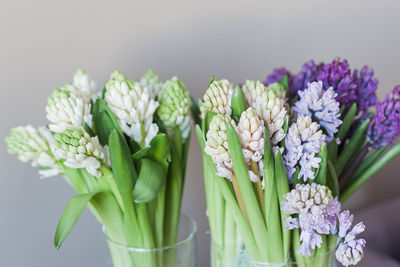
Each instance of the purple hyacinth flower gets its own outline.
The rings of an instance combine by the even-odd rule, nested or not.
[[[365,119],[368,115],[367,111],[369,107],[376,105],[377,101],[376,91],[378,84],[378,80],[375,78],[373,78],[374,72],[373,68],[368,68],[368,66],[364,66],[360,71],[356,70],[353,73],[353,77],[357,85],[357,106],[358,112],[363,114],[362,119]]]
[[[338,130],[338,128],[343,122],[339,119],[340,113],[339,102],[335,100],[337,94],[331,87],[326,90],[323,89],[323,86],[321,81],[317,82],[312,82],[308,84],[306,89],[302,91],[297,91],[300,98],[295,104],[293,108],[297,115],[301,114],[305,116],[310,116],[312,119],[320,124],[322,128],[324,128],[328,136],[327,141],[329,142],[333,139],[334,135]]]
[[[369,125],[367,133],[367,138],[368,140],[374,148],[391,145],[396,137],[398,137],[400,133],[400,86],[396,86],[393,91],[387,94],[385,100],[377,104],[376,113]]]
[[[265,86],[267,86],[273,83],[278,82],[286,75],[288,79],[289,88],[291,87],[293,79],[293,75],[285,68],[276,68],[278,69],[274,69],[272,74],[271,74],[266,77],[266,81],[264,83]]]
[[[291,87],[290,96],[291,100],[296,95],[298,91],[305,90],[303,89],[307,88],[308,83],[310,83],[317,80],[318,73],[321,68],[323,67],[323,63],[318,64],[315,64],[314,60],[310,60],[303,65],[301,70],[300,71],[293,79],[293,86]]]
[[[336,59],[330,63],[323,66],[320,70],[318,75],[317,80],[323,82],[324,89],[328,89],[329,87],[333,87],[338,94],[337,99],[341,105],[345,105],[347,109],[355,102],[357,101],[357,84],[354,79],[352,75],[347,61],[345,60],[341,61]]]

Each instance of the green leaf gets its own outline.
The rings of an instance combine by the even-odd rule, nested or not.
[[[104,99],[105,97],[106,89],[105,85],[102,90],[101,98]]]
[[[247,166],[245,162],[243,157],[241,144],[239,140],[235,130],[231,124],[227,124],[227,132],[229,151],[231,155],[233,165],[240,191],[249,220],[250,224],[255,236],[256,242],[260,249],[260,251],[267,251],[268,247],[265,237],[267,233],[265,221],[260,207],[257,200],[248,172]]]
[[[264,182],[265,186],[264,195],[265,217],[267,228],[268,235],[267,238],[275,246],[269,246],[268,249],[269,262],[281,262],[285,261],[284,253],[283,249],[282,230],[280,211],[280,206],[277,192],[274,159],[272,148],[269,138],[268,128],[264,126],[264,165],[263,169],[264,173]]]
[[[283,160],[282,155],[278,149],[275,154],[275,178],[276,184],[279,203],[282,203],[282,201],[285,201],[285,194],[289,192],[290,188],[289,187],[289,182],[286,169]],[[285,258],[289,257],[291,241],[290,243],[291,231],[286,231],[284,222],[281,224],[282,230],[281,228],[283,240],[284,256]],[[284,217],[286,218],[290,216],[283,211],[284,210],[280,210],[281,218],[281,223]]]
[[[210,111],[206,112],[205,116],[202,122],[202,130],[205,135],[207,134],[209,127],[210,124],[213,118],[216,114],[217,113],[212,112],[208,112]]]
[[[236,199],[229,185],[227,180],[217,176],[214,174],[217,172],[216,167],[209,155],[204,152],[205,144],[206,141],[203,133],[198,124],[196,130],[197,135],[200,146],[203,152],[204,168],[205,166],[204,172],[212,177],[205,176],[205,182],[209,180],[213,183],[206,185],[206,194],[208,203],[215,205],[215,198],[211,197],[212,193],[215,193],[214,197],[220,197],[222,195],[233,216],[237,222],[238,229],[243,238],[243,241],[248,251],[249,255],[253,258],[258,259],[260,254],[254,238],[254,236],[249,225],[240,209]],[[219,229],[222,231],[215,231],[218,229],[212,224],[220,221],[219,220],[221,214],[212,213],[209,218],[211,228],[213,233],[223,232],[226,229]],[[213,207],[208,207],[208,213],[212,210]],[[213,188],[215,181],[217,188]],[[215,192],[211,192],[211,190],[216,190]]]
[[[358,127],[348,143],[345,145],[343,150],[340,154],[337,161],[336,166],[336,171],[337,177],[341,175],[345,167],[353,154],[354,151],[359,147],[360,141],[364,136],[369,124],[370,119],[366,119]]]
[[[216,77],[212,76],[210,79],[209,83],[208,87],[209,86],[215,81],[217,81]]]
[[[282,85],[285,89],[287,92],[289,89],[288,79],[287,75],[284,75],[278,83]]]
[[[315,179],[315,182],[318,184],[324,185],[326,184],[327,174],[327,165],[328,159],[326,142],[321,145],[319,156],[321,157],[321,162],[319,166],[319,170],[317,175]]]
[[[120,133],[113,129],[109,137],[109,147],[110,157],[112,168],[112,172],[119,190],[122,196],[125,201],[131,200],[131,193],[137,179],[137,175],[132,159],[128,145],[124,137]]]
[[[343,123],[340,125],[339,130],[337,136],[341,141],[344,141],[344,139],[353,122],[355,116],[357,111],[357,107],[356,103],[354,103],[347,112],[343,120]]]
[[[150,149],[150,147],[148,146],[146,147],[145,147],[139,150],[132,155],[133,160],[138,161],[145,157],[146,157],[147,154]]]
[[[147,154],[147,157],[152,160],[156,162],[162,166],[167,169],[169,164],[171,160],[171,144],[169,139],[167,135],[163,134],[159,134],[153,138],[150,143],[150,148]]]
[[[191,96],[191,113],[193,118],[195,122],[195,124],[199,124],[200,126],[201,120],[200,115],[201,113],[199,107],[196,103],[195,99]]]
[[[338,178],[335,169],[333,165],[329,160],[327,165],[328,167],[328,172],[326,184],[331,191],[334,197],[339,195],[339,189]]]
[[[66,238],[67,238],[89,201],[97,194],[100,192],[94,192],[90,193],[80,194],[75,196],[70,199],[61,217],[56,230],[54,238],[54,245],[58,250]]]
[[[400,154],[400,143],[398,143],[388,150],[383,156],[376,160],[374,164],[370,166],[367,170],[358,177],[355,180],[351,185],[344,189],[340,196],[339,200],[343,203],[345,201],[357,190],[385,165],[399,154]]]
[[[163,167],[159,164],[151,160],[147,159],[142,159],[141,164],[140,172],[134,188],[132,194],[134,202],[139,203],[146,203],[152,200],[156,197],[162,186],[164,182],[164,174]]]
[[[234,119],[238,122],[242,113],[245,111],[245,100],[243,92],[240,86],[236,85],[233,90],[233,93],[231,101],[232,115]]]
[[[347,183],[350,184],[352,183],[354,178],[359,176],[369,168],[383,153],[384,151],[387,147],[385,146],[379,148],[366,157],[358,167],[346,184],[344,187],[346,187]]]
[[[92,130],[86,122],[85,122],[83,126],[84,130],[92,137],[94,136],[94,134]]]
[[[289,122],[289,117],[290,116],[286,115],[284,121],[283,129],[286,136],[287,130],[288,132]],[[281,142],[280,141],[280,146],[283,147],[285,147],[285,139],[287,138],[283,138]]]
[[[93,126],[95,133],[99,138],[100,143],[104,146],[108,144],[108,139],[111,132],[115,129],[122,134],[122,132],[118,122],[115,116],[106,103],[103,99],[98,98],[94,104],[93,113]]]

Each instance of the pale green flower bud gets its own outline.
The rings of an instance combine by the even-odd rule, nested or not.
[[[47,117],[51,123],[49,126],[50,130],[54,132],[62,132],[66,129],[81,127],[86,123],[91,126],[92,117],[90,113],[90,105],[83,97],[73,93],[74,87],[70,84],[66,84],[65,86],[55,89],[52,94],[48,99],[48,103],[46,107]]]
[[[97,92],[96,91],[96,84],[84,70],[80,69],[78,69],[73,78],[73,87],[71,87],[71,88],[75,94],[80,95],[88,102],[96,97]]]
[[[32,161],[32,166],[36,166],[41,167],[40,173],[42,177],[47,177],[57,175],[61,171],[56,162],[58,158],[54,154],[52,150],[52,135],[46,127],[40,127],[36,129],[30,125],[24,127],[20,126],[12,129],[10,135],[5,138],[5,142],[7,143],[7,149],[10,154],[16,154],[19,160],[25,162]]]
[[[104,152],[100,144],[97,136],[92,137],[80,127],[75,129],[68,129],[61,133],[56,133],[54,136],[54,143],[56,147],[56,152],[60,158],[65,159],[64,165],[71,168],[84,168],[92,175],[96,177],[100,177],[101,175],[100,169],[101,163],[105,161],[105,157]]]
[[[229,152],[227,134],[227,123],[230,123],[235,126],[235,122],[229,117],[225,115],[218,114],[213,117],[210,124],[209,129],[206,135],[207,138],[205,146],[205,152],[211,157],[217,168],[217,175],[226,178],[231,179],[232,175],[232,163],[231,156]]]
[[[267,90],[260,97],[256,99],[255,108],[259,116],[263,119],[265,123],[268,127],[269,134],[271,139],[271,142],[275,145],[283,139],[285,135],[284,132],[283,127],[287,111],[285,107],[284,100],[278,98],[272,90]]]
[[[163,84],[160,79],[155,73],[152,69],[149,69],[142,77],[140,80],[140,83],[142,86],[147,88],[149,92],[152,97],[157,99],[159,98],[162,91],[163,85]]]
[[[176,127],[180,128],[182,135],[184,139],[188,138],[190,131],[190,111],[191,103],[190,96],[184,85],[177,77],[173,77],[173,78],[165,83],[161,97],[160,101],[160,105],[157,111],[158,116],[167,128],[172,129]]]
[[[111,75],[110,79],[106,84],[106,88],[105,99],[110,108],[115,114],[118,119],[123,132],[132,137],[138,143],[142,146],[147,146],[155,135],[157,135],[159,129],[158,128],[157,124],[153,123],[153,115],[160,104],[152,98],[147,88],[132,80],[127,80],[122,73],[118,71],[114,71]]]
[[[277,97],[281,99],[285,102],[286,100],[286,91],[284,87],[284,86],[277,82],[271,84],[265,89],[268,91],[272,91]]]
[[[219,114],[224,115],[231,116],[232,112],[231,105],[231,101],[233,90],[233,85],[227,80],[222,80],[218,81],[213,81],[210,85],[205,94],[203,98],[203,105],[200,107],[202,116],[204,118],[206,112],[209,111]]]
[[[261,97],[266,90],[264,84],[259,81],[247,80],[246,80],[242,87],[242,90],[244,94],[247,106],[249,107],[256,108],[256,105],[257,99],[261,98]]]

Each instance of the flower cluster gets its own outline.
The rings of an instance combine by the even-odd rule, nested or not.
[[[19,160],[25,162],[32,161],[32,166],[37,166],[41,168],[39,172],[42,177],[47,177],[59,174],[61,169],[57,162],[60,159],[54,154],[53,138],[49,130],[45,127],[40,127],[36,129],[30,125],[23,127],[16,127],[12,129],[10,135],[5,140],[8,146],[7,149],[10,154],[16,154]]]
[[[119,71],[116,71],[111,74],[110,80],[105,85],[106,90],[105,95],[105,99],[111,110],[116,114],[123,132],[134,139],[138,143],[142,146],[148,146],[153,137],[157,135],[159,129],[156,123],[153,123],[153,116],[159,105],[159,103],[151,97],[147,87],[143,87],[140,83],[129,80]]]
[[[219,114],[230,116],[232,113],[231,105],[231,101],[233,90],[233,85],[227,80],[219,80],[221,81],[214,80],[210,85],[205,94],[203,98],[203,102],[200,108],[203,119],[206,112],[210,111]]]
[[[285,133],[283,128],[287,114],[285,102],[285,89],[277,83],[272,83],[267,87],[259,81],[246,80],[241,89],[243,93],[246,110],[241,115],[235,128],[242,145],[242,152],[248,166],[248,170],[250,178],[253,182],[259,181],[263,173],[263,163],[262,159],[264,152],[264,125],[268,126],[267,127],[271,143],[276,146],[274,150],[279,149],[278,143],[284,139]],[[232,174],[231,158],[230,157],[227,144],[227,138],[221,139],[226,136],[226,130],[224,125],[222,132],[219,125],[224,121],[220,115],[213,118],[208,131],[206,134],[207,139],[205,151],[211,156],[218,169],[218,176],[230,178]],[[226,121],[230,121],[234,126],[236,123],[230,117],[232,110],[231,102],[233,86],[226,80],[216,81],[212,82],[206,92],[201,105],[202,117],[204,118],[206,112],[211,112],[223,115]],[[224,164],[216,159],[215,151],[219,152],[223,151],[224,159]],[[212,145],[219,144],[220,149],[217,149]],[[219,143],[214,141],[219,139]]]
[[[160,79],[155,73],[153,70],[149,69],[142,77],[140,80],[140,84],[144,87],[149,89],[148,90],[151,96],[154,98],[158,99],[162,91],[163,85],[163,84]]]
[[[210,124],[209,129],[207,133],[207,139],[206,143],[205,152],[210,155],[213,161],[216,165],[217,171],[218,176],[227,178],[231,180],[232,174],[232,163],[231,156],[229,150],[227,136],[227,123],[230,123],[235,126],[235,122],[225,115],[217,114],[213,118]]]
[[[55,89],[50,97],[49,96],[47,107],[46,105],[47,117],[51,124],[49,124],[49,128],[51,131],[60,133],[68,129],[80,127],[85,123],[91,125],[90,103],[87,100],[87,99],[76,93],[76,87],[70,84],[66,84],[65,86]]]
[[[181,131],[182,135],[184,139],[188,138],[190,131],[190,113],[191,101],[190,96],[183,84],[176,76],[171,79],[164,84],[164,88],[160,100],[160,106],[157,111],[158,116],[163,122],[167,128],[172,129],[179,127]]]
[[[233,87],[227,80],[213,80],[200,103],[203,136],[205,156],[210,155],[217,168],[217,176],[237,179],[231,179],[237,203],[254,234],[257,245],[261,244],[257,231],[266,236],[267,244],[278,238],[259,229],[253,229],[252,220],[264,217],[267,228],[270,222],[274,228],[273,215],[264,213],[271,211],[265,204],[273,206],[275,190],[284,190],[280,196],[286,194],[287,201],[281,203],[282,212],[280,220],[285,220],[287,230],[300,228],[300,234],[296,231],[293,237],[299,239],[301,243],[294,258],[310,255],[318,248],[317,255],[333,249],[334,244],[330,242],[321,247],[325,235],[336,235],[339,241],[335,257],[345,266],[356,264],[361,260],[366,241],[355,237],[366,228],[361,222],[351,229],[353,217],[348,211],[341,211],[341,203],[349,198],[353,193],[385,164],[400,153],[399,143],[390,148],[400,133],[400,86],[396,87],[381,103],[376,96],[378,81],[374,76],[373,69],[365,66],[358,70],[352,70],[346,60],[336,59],[326,64],[310,61],[305,63],[298,74],[292,74],[286,68],[275,69],[265,82],[247,80],[240,86]],[[253,192],[240,180],[245,173],[245,168],[248,172],[248,177],[253,183]],[[227,123],[233,124],[238,140],[234,138],[232,127],[227,135]],[[271,251],[265,251],[267,260],[277,260]],[[243,160],[229,152],[237,151],[242,150]],[[243,190],[248,194],[254,193],[252,200],[243,195],[241,186],[246,186]],[[250,206],[257,206],[249,213]],[[236,176],[234,172],[240,173],[242,177]],[[261,211],[261,216],[257,216],[257,211]],[[253,213],[254,218],[246,217]],[[376,105],[376,113],[372,112]]]
[[[302,91],[307,88],[309,83],[320,81],[323,83],[323,88],[327,90],[332,87],[336,94],[335,99],[342,105],[348,108],[355,102],[357,105],[358,114],[368,114],[368,108],[375,105],[377,101],[376,92],[378,80],[373,78],[374,70],[366,66],[362,67],[360,71],[356,70],[352,71],[349,66],[347,60],[334,59],[333,61],[327,64],[321,63],[316,64],[313,60],[306,62],[298,73],[294,75],[284,68],[279,69],[275,69],[273,74],[269,75],[265,84],[269,84],[273,81],[279,81],[285,74],[288,78],[289,84],[289,99],[294,100],[299,91]],[[364,118],[368,115],[364,115]]]
[[[395,139],[399,136],[400,132],[400,86],[396,86],[386,97],[384,101],[378,103],[376,113],[371,122],[368,129],[367,134],[367,138],[371,145],[372,145],[376,148],[391,145]]]
[[[97,136],[96,137],[92,137],[80,127],[75,129],[68,129],[61,133],[55,133],[54,138],[54,142],[56,149],[56,153],[61,159],[65,159],[64,165],[71,168],[85,168],[89,174],[99,178],[102,174],[100,171],[101,163],[105,161],[104,153]]]
[[[31,126],[14,128],[6,139],[9,153],[17,154],[19,159],[23,161],[32,161],[32,165],[40,167],[41,176],[50,176],[62,173],[63,165],[70,168],[85,169],[90,174],[96,177],[103,176],[100,170],[102,165],[109,166],[107,141],[101,143],[96,131],[105,131],[94,126],[94,112],[107,113],[100,110],[95,111],[93,103],[102,102],[112,114],[107,115],[108,120],[114,117],[120,129],[126,136],[130,144],[135,143],[142,148],[148,146],[153,138],[160,132],[160,128],[155,119],[157,112],[160,123],[170,132],[177,128],[181,131],[183,142],[188,139],[190,132],[190,96],[183,84],[178,78],[174,77],[164,84],[152,70],[147,71],[139,82],[128,79],[119,71],[114,71],[104,88],[103,97],[95,91],[95,83],[85,71],[79,69],[75,74],[72,82],[55,89],[50,96],[46,107],[47,117],[50,122],[48,127],[40,127],[36,129]]]
[[[297,101],[293,109],[298,115],[308,116],[314,118],[326,132],[331,141],[335,134],[338,130],[338,126],[343,122],[339,119],[340,115],[339,103],[334,99],[337,95],[331,87],[326,90],[324,90],[322,86],[322,81],[318,82],[313,82],[308,84],[307,88],[303,91],[299,91],[298,93],[300,97],[299,101]]]
[[[288,131],[285,144],[286,146],[285,163],[288,173],[290,179],[292,179],[297,168],[299,168],[298,179],[303,178],[305,182],[308,179],[315,179],[315,174],[314,169],[318,169],[321,158],[316,156],[319,152],[322,144],[325,140],[325,136],[320,129],[320,125],[316,122],[312,122],[311,116],[299,116],[296,122],[291,125]]]
[[[307,255],[311,255],[314,249],[321,246],[322,242],[321,234],[336,234],[340,241],[339,246],[336,252],[336,259],[346,266],[357,264],[361,259],[363,255],[363,249],[366,243],[364,239],[356,239],[357,235],[364,231],[365,227],[363,223],[359,223],[349,232],[354,216],[347,211],[340,212],[341,206],[337,199],[332,196],[332,193],[327,186],[320,185],[313,183],[311,184],[296,185],[296,188],[285,195],[286,201],[282,201],[282,210],[290,215],[298,215],[295,218],[291,217],[284,218],[287,230],[298,228],[301,230],[300,237],[301,244],[297,250],[297,254]]]

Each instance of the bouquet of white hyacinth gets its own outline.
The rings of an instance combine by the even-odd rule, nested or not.
[[[104,225],[108,239],[123,246],[149,249],[170,246],[176,243],[179,224],[180,210],[191,127],[190,113],[191,101],[189,94],[182,82],[176,77],[163,83],[153,71],[149,70],[138,82],[127,78],[119,71],[113,72],[100,94],[96,92],[94,83],[84,71],[78,70],[72,82],[54,90],[48,101],[46,109],[50,125],[37,128],[30,126],[13,128],[10,135],[6,139],[9,153],[17,154],[19,159],[25,162],[32,161],[32,166],[39,166],[42,178],[60,174],[78,193],[68,203],[58,225],[54,239],[54,245],[59,248],[72,229],[85,207],[88,206],[98,221]],[[114,266],[173,266],[174,255],[147,255],[142,257],[130,254],[128,250],[118,250],[109,246]]]
[[[332,71],[319,80],[311,80],[289,98],[291,81],[286,74],[280,76],[277,82],[265,83],[247,80],[242,86],[234,86],[226,80],[212,79],[204,96],[199,102],[200,117],[196,129],[199,142],[203,151],[207,211],[213,243],[219,251],[213,253],[212,266],[330,266],[334,263],[333,255],[345,266],[357,264],[361,260],[366,241],[357,237],[366,228],[362,222],[353,226],[353,217],[348,210],[341,211],[341,203],[390,160],[400,152],[399,143],[385,151],[400,131],[400,88],[396,89],[386,97],[385,101],[377,104],[376,114],[360,109],[355,101],[346,105],[345,82],[327,86],[336,76],[332,74],[334,66],[320,71]],[[373,81],[371,74],[365,84],[360,79],[366,80],[365,75],[358,80],[360,87],[373,86],[367,83]],[[385,118],[392,117],[389,123]],[[384,133],[379,127],[385,127]]]

